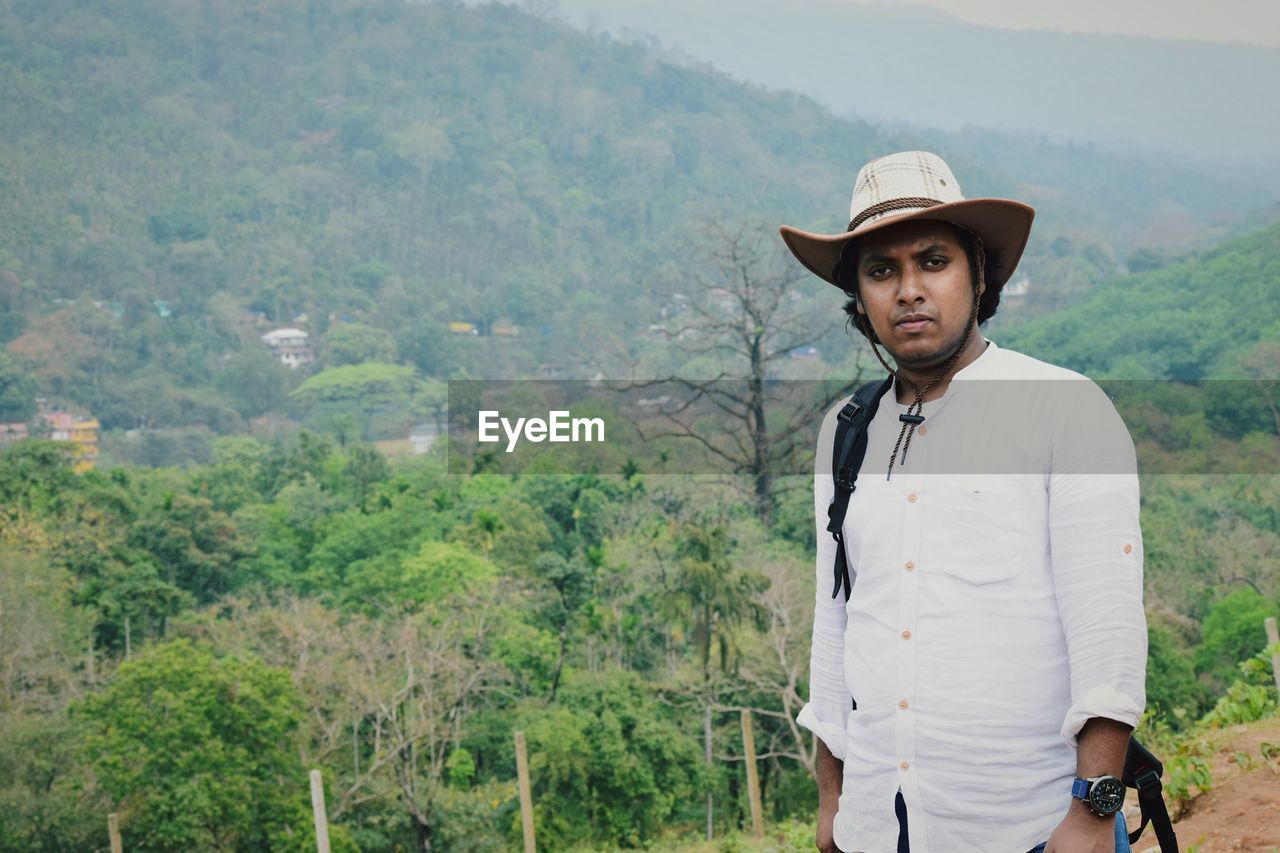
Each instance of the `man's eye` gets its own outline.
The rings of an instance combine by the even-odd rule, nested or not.
[[[883,266],[879,266],[871,269],[868,274],[873,278],[879,278],[891,271],[889,267]]]
[[[934,256],[929,258],[925,262],[926,265],[933,265],[934,268],[945,266],[947,262],[947,258],[940,256]]]

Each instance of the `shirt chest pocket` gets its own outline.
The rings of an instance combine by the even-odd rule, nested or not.
[[[940,477],[927,488],[922,534],[927,570],[971,584],[990,584],[1014,579],[1036,556],[1034,531],[1040,512],[1043,495],[1038,498],[1034,489],[1012,477],[995,475]]]

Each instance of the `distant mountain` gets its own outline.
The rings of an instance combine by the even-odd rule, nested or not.
[[[658,307],[645,286],[657,276],[690,275],[671,262],[681,241],[707,223],[756,222],[769,233],[779,222],[838,231],[856,167],[873,156],[910,148],[935,149],[953,165],[967,194],[1014,196],[1038,206],[1037,227],[1019,272],[1031,276],[1028,294],[1002,308],[1002,323],[1070,301],[1116,269],[1137,245],[1170,242],[1186,253],[1240,227],[1274,198],[1266,179],[985,133],[925,134],[836,117],[808,98],[742,83],[703,67],[677,67],[646,47],[590,35],[509,7],[352,0],[230,0],[202,3],[130,0],[101,4],[0,2],[0,339],[39,382],[41,393],[80,404],[110,427],[204,424],[228,433],[284,404],[288,384],[267,360],[257,324],[306,327],[321,367],[358,361],[360,341],[371,361],[414,364],[420,376],[529,376],[562,365],[607,333],[640,350]],[[340,346],[330,333],[342,324],[363,326]]]
[[[811,95],[837,113],[877,121],[953,130],[971,126],[1042,135],[1054,141],[1138,144],[1205,156],[1238,156],[1273,163],[1280,161],[1275,142],[1280,136],[1280,111],[1262,106],[1274,100],[1274,82],[1280,78],[1280,48],[1126,36],[1001,29],[967,23],[930,7],[842,0],[796,0],[783,4],[762,0],[738,0],[730,10],[718,0],[559,0],[545,4],[576,24],[621,35],[648,34],[670,48],[742,79]]]

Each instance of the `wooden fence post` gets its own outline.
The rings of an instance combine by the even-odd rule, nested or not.
[[[746,765],[749,800],[752,819],[752,827],[753,837],[762,838],[764,834],[761,795],[754,740],[752,716],[750,710],[742,709],[741,714],[741,719],[744,753]]]
[[[122,839],[119,828],[118,813],[113,813],[108,814],[108,826],[110,847],[111,853],[123,853],[123,848]]]
[[[712,726],[711,705],[707,704],[704,710],[704,757],[709,776],[713,765]],[[706,823],[706,838],[709,842],[714,836],[714,794],[709,782],[709,786],[706,793],[706,805],[705,809]]]
[[[321,773],[318,769],[312,769],[310,773],[310,784],[316,839],[317,853],[330,853],[330,846],[323,783]]]
[[[1280,635],[1277,630],[1277,620],[1273,617],[1267,617],[1264,622],[1269,647],[1280,643]],[[1271,662],[1273,673],[1273,677],[1277,686],[1277,691],[1280,692],[1280,654],[1271,654]]]
[[[521,805],[523,837],[525,853],[535,853],[536,849],[531,794],[531,787],[528,769],[527,752],[525,737],[523,731],[516,731],[514,735],[515,741],[519,796]]]

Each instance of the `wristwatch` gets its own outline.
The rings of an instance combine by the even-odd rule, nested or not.
[[[1125,796],[1125,784],[1119,779],[1109,774],[1085,779],[1075,778],[1072,788],[1072,796],[1085,802],[1093,813],[1100,817],[1111,816],[1121,809]]]

